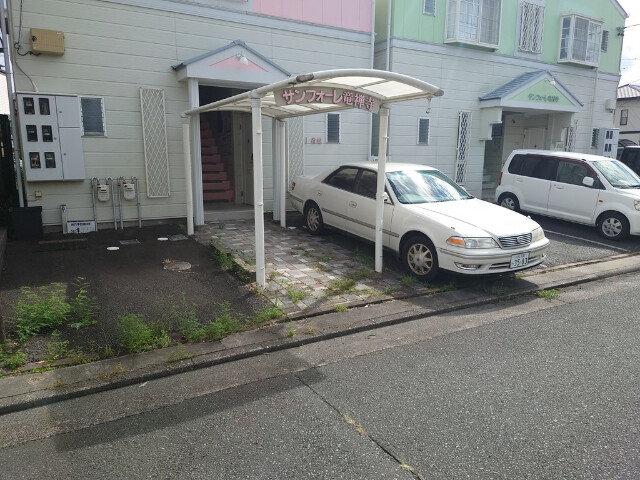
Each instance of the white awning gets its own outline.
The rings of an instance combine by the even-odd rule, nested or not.
[[[412,77],[392,72],[367,69],[343,69],[324,71],[294,76],[282,81],[196,108],[185,112],[186,115],[212,111],[229,110],[245,112],[251,112],[251,98],[261,98],[262,115],[278,119],[361,107],[352,103],[335,102],[343,91],[355,92],[364,96],[364,101],[370,98],[375,100],[375,105],[369,108],[370,103],[364,103],[364,110],[378,109],[382,105],[402,101],[440,96],[445,92],[435,86]],[[292,93],[289,103],[280,95]],[[326,94],[332,90],[337,90],[330,100]],[[310,98],[312,90],[317,94],[314,100]],[[302,88],[307,94],[302,97]],[[353,100],[353,95],[349,95],[348,99]],[[299,90],[297,94],[293,90]],[[316,101],[322,98],[322,102]],[[325,95],[319,93],[324,91]]]
[[[254,174],[254,192],[256,263],[256,281],[260,287],[265,287],[264,216],[263,183],[262,134],[261,119],[262,115],[278,119],[356,108],[380,114],[380,122],[377,193],[376,198],[375,271],[382,272],[382,236],[385,170],[389,105],[396,102],[420,99],[425,99],[429,102],[433,96],[442,96],[444,92],[435,86],[412,77],[392,72],[368,69],[342,69],[324,71],[294,76],[284,80],[190,110],[183,113],[183,129],[187,206],[187,230],[189,235],[193,234],[193,208],[190,149],[186,147],[190,138],[188,117],[202,113],[214,111],[236,111],[252,113]],[[281,152],[281,173],[285,168],[285,157]],[[287,191],[281,186],[283,198]],[[282,197],[282,209],[285,202]]]

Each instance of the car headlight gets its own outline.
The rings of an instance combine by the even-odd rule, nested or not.
[[[640,210],[640,201],[634,201],[634,206],[636,210]]]
[[[465,248],[473,248],[484,249],[493,248],[497,248],[500,246],[492,238],[488,237],[464,237],[452,236],[447,239],[446,243],[450,245]]]
[[[539,241],[545,238],[545,235],[543,230],[542,227],[538,227],[532,231],[532,243]]]

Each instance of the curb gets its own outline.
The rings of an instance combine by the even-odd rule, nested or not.
[[[467,289],[413,297],[413,302],[400,299],[350,309],[351,315],[335,312],[307,316],[296,321],[298,329],[318,327],[320,333],[300,338],[293,338],[286,332],[291,323],[279,323],[254,331],[250,330],[236,334],[240,342],[243,334],[250,339],[243,345],[225,346],[225,341],[202,344],[185,344],[135,355],[120,357],[44,372],[0,379],[4,392],[10,393],[0,400],[0,415],[15,412],[187,372],[332,339],[366,331],[496,302],[512,300],[541,290],[573,286],[606,278],[640,271],[640,255],[624,254],[604,259],[550,269],[525,275],[516,281],[525,284],[516,286],[508,293],[497,295]],[[256,335],[268,338],[256,342],[250,340]],[[63,381],[64,376],[70,379],[69,384]]]

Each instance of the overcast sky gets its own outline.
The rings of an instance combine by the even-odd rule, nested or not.
[[[625,31],[623,42],[623,49],[621,65],[621,73],[622,77],[620,83],[622,85],[633,83],[640,83],[640,0],[618,0],[629,16],[624,24],[628,27]],[[615,32],[610,33],[615,35]]]

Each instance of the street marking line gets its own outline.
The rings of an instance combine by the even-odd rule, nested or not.
[[[545,229],[544,232],[575,239],[578,240],[606,247],[610,249],[617,250],[626,253],[630,252],[630,250],[619,247],[612,246],[607,244],[586,239],[583,238],[561,233],[548,230]]]

